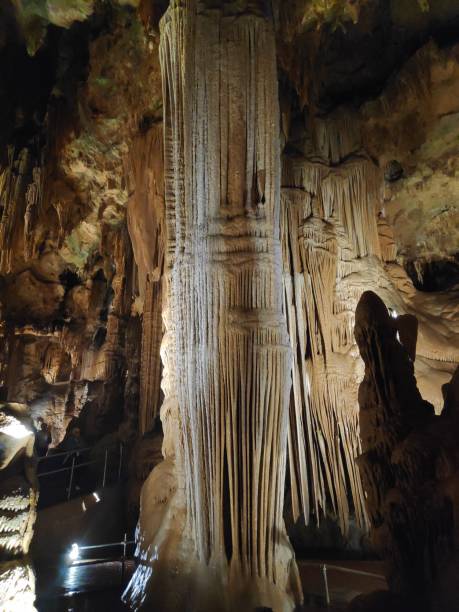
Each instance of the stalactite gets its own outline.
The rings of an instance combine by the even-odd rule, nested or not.
[[[355,460],[360,450],[356,389],[358,382],[355,370],[355,358],[350,353],[355,345],[353,335],[354,309],[363,289],[360,284],[355,290],[349,280],[356,271],[356,261],[363,257],[380,257],[380,246],[376,222],[380,192],[380,173],[367,158],[353,155],[335,167],[298,158],[284,158],[281,228],[283,248],[285,306],[291,343],[294,355],[289,458],[294,519],[303,513],[307,523],[311,514],[318,523],[321,514],[331,512],[337,516],[342,532],[347,533],[350,511],[362,527],[367,525],[361,483]],[[358,142],[351,123],[343,120],[336,122],[322,123],[319,130],[323,156],[335,162],[353,152]],[[343,129],[351,129],[350,134],[339,134]]]
[[[317,208],[315,214],[327,221],[332,219],[342,224],[349,239],[349,243],[357,256],[361,257],[371,254],[380,256],[380,248],[377,230],[376,217],[380,200],[381,180],[380,173],[371,161],[354,156],[336,167],[330,167],[321,163],[307,161],[303,159],[284,159],[283,186],[291,188],[301,188],[315,197],[317,201]]]
[[[354,460],[360,454],[357,391],[363,373],[354,338],[355,309],[363,292],[370,287],[400,314],[417,310],[417,294],[396,262],[397,251],[392,228],[388,225],[382,205],[382,172],[366,155],[361,141],[360,120],[349,110],[339,109],[327,117],[311,117],[306,121],[313,149],[308,158],[286,154],[283,158],[281,213],[281,231],[284,273],[285,308],[294,360],[293,371],[293,391],[290,410],[289,455],[293,514],[296,520],[302,513],[307,523],[311,515],[318,521],[322,512],[336,515],[342,530],[346,532],[350,512],[364,529],[368,526],[360,477]],[[391,83],[390,99],[407,95],[407,89],[422,98],[427,94],[429,51],[419,53],[407,68],[401,82]],[[420,323],[420,339],[417,350],[420,356],[440,362],[457,363],[456,342],[445,342],[439,351],[440,334],[433,332],[437,325],[426,317]],[[455,317],[456,307],[445,302],[441,318],[450,321]],[[448,323],[449,339],[453,327]]]
[[[25,195],[30,172],[31,158],[30,151],[25,148],[18,153],[11,146],[8,151],[8,164],[0,174],[0,200],[2,208],[0,218],[0,270],[3,274],[11,272],[13,267],[14,248],[22,242],[25,210],[26,204]]]
[[[340,163],[343,159],[359,150],[361,146],[360,124],[358,115],[349,111],[350,110],[341,108],[336,111],[323,117],[314,117],[310,122],[310,127],[315,151],[317,155],[327,163],[334,165]]]
[[[24,259],[26,260],[31,259],[34,253],[34,248],[33,231],[34,225],[37,215],[40,210],[40,204],[43,193],[43,172],[39,165],[33,168],[32,175],[32,182],[28,185],[26,193],[26,208],[24,216]]]
[[[160,347],[163,332],[161,316],[162,307],[162,277],[164,269],[165,237],[164,201],[163,132],[162,124],[155,124],[147,132],[139,134],[133,141],[128,161],[134,189],[128,203],[127,220],[139,277],[139,291],[143,300],[141,363],[140,384],[139,428],[142,434],[150,430],[159,411],[161,374]]]
[[[317,355],[329,352],[331,348],[330,322],[333,314],[333,300],[337,269],[337,250],[336,239],[333,232],[333,227],[322,220],[312,217],[300,228],[299,243],[299,249],[303,272],[310,277],[309,283],[313,291],[314,311],[310,315],[310,330],[314,329],[315,333],[310,333],[311,348],[313,360]]]
[[[160,353],[160,346],[162,335],[162,321],[161,312],[162,308],[161,289],[161,283],[147,281],[145,292],[145,299],[143,308],[142,331],[141,364],[141,387],[139,411],[139,427],[142,434],[151,430],[160,405],[161,364]]]
[[[164,187],[163,146],[163,125],[159,123],[154,125],[147,131],[139,134],[133,140],[127,161],[127,170],[133,184],[133,192],[128,201],[127,216],[128,229],[131,239],[139,276],[139,288],[141,296],[144,296],[148,280],[152,283],[159,280],[163,272],[165,248]]]

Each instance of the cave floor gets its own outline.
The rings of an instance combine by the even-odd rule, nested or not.
[[[134,569],[135,565],[132,560],[125,561],[124,566],[120,560],[101,560],[100,562],[83,564],[41,567],[36,568],[37,580],[37,599],[36,606],[39,612],[82,612],[105,611],[116,612],[129,609],[119,599]]]
[[[39,612],[88,612],[106,610],[112,612],[124,611],[128,609],[119,599],[136,565],[132,560],[125,561],[124,568],[120,560],[102,560],[97,563],[85,563],[68,566],[64,564],[60,567],[37,567],[37,608]],[[333,565],[377,575],[382,575],[382,564],[377,561],[313,561],[299,560],[298,564],[305,595],[305,605],[301,612],[318,612],[327,608],[331,612],[345,609],[348,603],[359,594],[386,588],[385,579],[359,574],[354,574],[335,569]],[[323,563],[327,563],[327,575],[331,604],[326,608],[322,567]]]

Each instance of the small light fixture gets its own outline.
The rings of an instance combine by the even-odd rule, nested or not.
[[[93,496],[97,504],[98,503],[100,502],[100,498],[97,492],[93,492]]]
[[[71,549],[68,556],[69,556],[69,559],[73,562],[79,559],[80,553],[79,547],[77,543],[73,543],[71,547]]]

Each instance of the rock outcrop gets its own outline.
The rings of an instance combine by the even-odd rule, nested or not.
[[[34,458],[34,444],[35,438],[32,421],[29,416],[26,404],[4,403],[0,407],[0,608],[6,612],[11,612],[19,607],[26,612],[35,612],[35,577],[27,555],[33,534],[33,528],[36,518],[38,487]]]
[[[357,459],[362,476],[372,537],[376,548],[386,560],[388,584],[400,609],[422,611],[455,609],[458,599],[457,585],[451,579],[458,566],[458,509],[459,465],[457,452],[458,422],[457,384],[459,369],[449,384],[444,386],[445,406],[441,415],[436,417],[432,405],[422,399],[416,384],[413,360],[394,322],[381,299],[371,292],[365,292],[359,302],[356,313],[355,335],[365,367],[365,376],[359,388],[360,424],[363,454]]]

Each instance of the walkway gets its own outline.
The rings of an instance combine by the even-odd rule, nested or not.
[[[95,560],[57,567],[42,568],[38,573],[37,588],[37,608],[39,612],[89,612],[103,610],[109,610],[115,612],[128,610],[119,599],[135,568],[135,562],[131,559],[123,563],[120,558]],[[359,594],[387,588],[384,578],[374,577],[382,572],[382,563],[374,561],[340,561],[338,566],[335,562],[327,563],[327,576],[330,600],[330,604],[327,608],[323,578],[323,562],[299,561],[299,567],[305,595],[305,605],[302,612],[343,612],[351,600]],[[344,571],[345,569],[360,572],[355,574]]]

